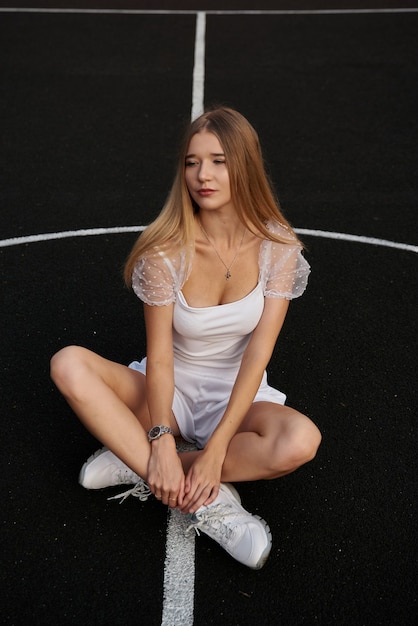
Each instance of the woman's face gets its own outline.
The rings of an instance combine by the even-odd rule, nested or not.
[[[231,198],[230,181],[224,152],[218,138],[212,133],[205,130],[194,135],[190,142],[185,161],[185,179],[190,194],[193,199],[202,210],[209,210],[234,209]]]

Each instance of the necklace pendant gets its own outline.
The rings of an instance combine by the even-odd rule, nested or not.
[[[228,269],[225,275],[226,280],[229,280],[231,276],[231,274],[229,270],[230,269]]]

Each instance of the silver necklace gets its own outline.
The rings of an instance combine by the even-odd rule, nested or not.
[[[225,278],[227,280],[231,279],[231,274],[230,270],[232,267],[239,253],[243,243],[245,235],[245,229],[244,227],[241,240],[234,257],[232,261],[229,266],[225,263],[218,251],[215,245],[213,244],[205,230],[199,218],[199,225],[201,230],[208,242],[213,248],[215,252],[219,259],[226,269]]]

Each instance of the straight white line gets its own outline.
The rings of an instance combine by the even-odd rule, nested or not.
[[[163,599],[162,619],[161,626],[193,626],[194,620],[194,593],[195,571],[195,532],[186,535],[188,522],[184,515],[178,511],[169,509],[167,525],[166,554],[164,568]],[[192,121],[204,112],[205,52],[206,16],[204,12],[198,11],[196,15],[194,58],[191,119]],[[190,449],[190,445],[184,444],[183,448]]]
[[[185,515],[179,511],[170,509],[168,514],[166,548],[166,552],[164,568],[163,598],[162,619],[161,626],[193,626],[194,620],[194,594],[195,572],[195,531],[186,534],[187,529],[190,524]]]
[[[162,619],[161,626],[193,626],[194,618],[194,594],[195,572],[195,531],[185,534],[190,523],[185,514],[175,510],[170,510],[167,528],[166,551],[164,574]]]
[[[204,92],[205,70],[205,45],[206,23],[206,13],[201,11],[196,14],[196,29],[195,40],[194,61],[193,80],[192,103],[192,108],[191,119],[193,120],[203,113],[204,109]]]
[[[195,572],[195,542],[196,534],[194,530],[187,534],[190,523],[186,515],[174,509],[169,509],[167,528],[166,551],[164,570],[163,601],[162,618],[161,626],[193,626],[194,618],[194,594]],[[195,446],[187,442],[182,442],[176,445],[178,452],[196,450]]]
[[[366,9],[329,9],[307,10],[207,10],[203,12],[208,15],[336,15],[359,14],[375,14],[418,13],[418,8],[396,8]],[[154,15],[195,15],[201,11],[195,10],[161,10],[119,9],[89,9],[67,8],[37,8],[15,7],[0,7],[0,13],[37,13],[66,14],[89,14]]]
[[[81,14],[128,15],[170,15],[174,14],[183,15],[195,15],[197,11],[189,10],[165,10],[117,9],[92,9],[70,8],[32,8],[20,7],[22,8],[8,7],[4,8],[0,7],[0,12],[15,13],[27,13],[76,14]]]
[[[334,15],[386,13],[401,13],[418,12],[418,8],[394,8],[392,9],[329,9],[307,10],[243,10],[239,11],[227,10],[215,10],[207,11],[208,14],[215,15],[232,15],[236,14],[243,15],[320,15]]]
[[[73,230],[16,237],[0,240],[0,247],[7,247],[67,238],[89,236],[135,232],[140,232],[145,230],[146,226],[127,226],[123,227],[98,228]],[[295,232],[302,235],[360,243],[398,249],[411,252],[418,253],[418,245],[402,243],[384,239],[370,237],[337,232],[320,230],[299,228],[295,228]]]

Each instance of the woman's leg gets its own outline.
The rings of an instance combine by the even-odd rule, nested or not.
[[[309,419],[291,408],[267,402],[258,402],[253,404],[235,436],[231,440],[222,470],[221,479],[223,483],[277,478],[291,472],[314,457],[321,438],[319,431]],[[262,567],[268,556],[271,548],[271,532],[266,522],[253,516],[227,494],[228,485],[223,484],[214,503],[201,507],[195,513],[196,527],[213,538],[235,558],[246,565],[257,569]],[[180,453],[184,469],[186,474],[199,452]],[[240,537],[239,541],[231,547],[229,537]],[[222,509],[226,512],[221,525],[219,521],[219,513]],[[239,528],[239,533],[230,532]]]
[[[120,459],[146,481],[150,452],[150,446],[146,434],[150,424],[146,400],[145,377],[138,372],[106,360],[83,348],[74,346],[63,349],[51,359],[51,377],[85,426]],[[195,518],[193,523],[198,530],[207,534],[216,541],[232,556],[245,565],[257,569],[263,566],[271,550],[271,533],[266,523],[243,509],[232,488],[223,485],[214,507],[203,508]],[[179,431],[173,415],[171,427],[176,435]],[[219,506],[226,512],[222,524],[219,519]]]
[[[77,346],[70,346],[55,354],[51,361],[51,377],[76,414],[89,431],[137,474],[146,480],[150,449],[150,445],[147,438],[147,432],[151,426],[146,399],[145,378],[141,373],[107,360],[88,350]],[[173,417],[172,430],[178,432],[177,425]]]
[[[221,478],[222,482],[235,482],[277,478],[292,472],[305,463],[313,459],[319,446],[321,439],[320,431],[310,419],[292,408],[268,402],[256,402],[252,406],[236,434],[231,440],[223,467]],[[195,453],[190,452],[181,454],[183,466],[186,473],[199,452]]]

